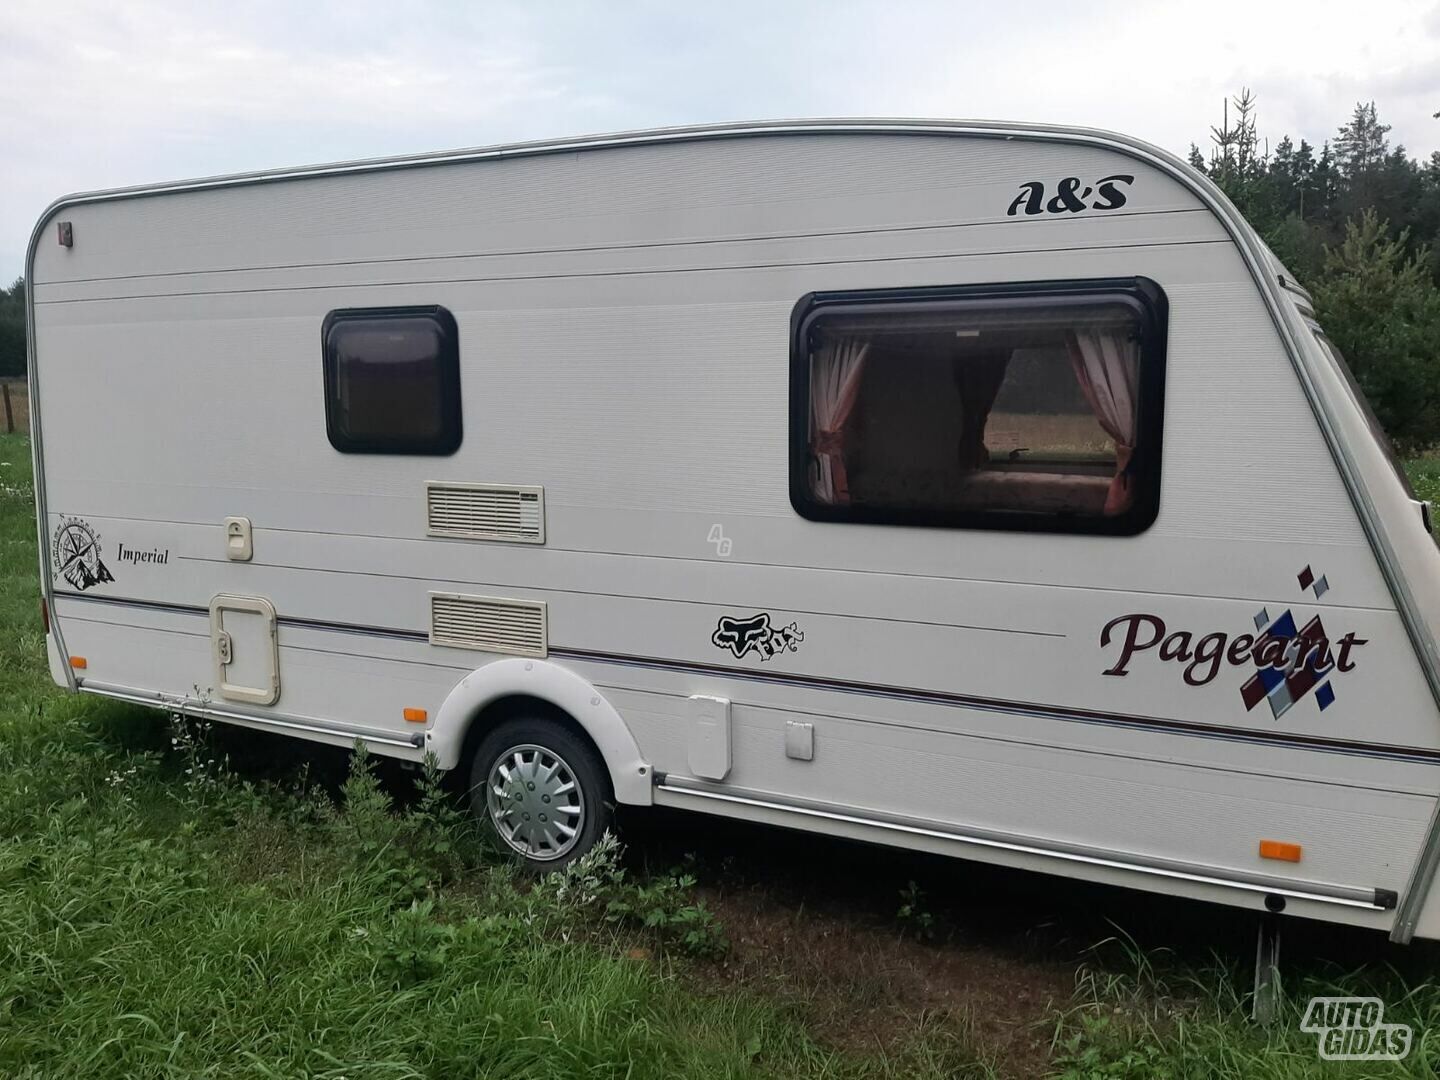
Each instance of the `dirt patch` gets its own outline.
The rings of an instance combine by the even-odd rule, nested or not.
[[[837,1047],[856,1050],[895,1049],[938,1024],[955,1032],[1006,1076],[1034,1076],[1047,1074],[1056,1011],[1069,1007],[1087,947],[1114,931],[1103,923],[1081,927],[1055,911],[1057,884],[1051,879],[868,845],[674,813],[651,811],[627,816],[621,827],[637,869],[657,870],[672,864],[688,865],[700,879],[700,894],[723,924],[733,946],[726,960],[697,968],[696,978],[761,990],[796,1007],[820,1038]]]
[[[893,1049],[921,1029],[939,1024],[957,1029],[976,1050],[1013,1076],[1042,1074],[1048,1061],[1052,1010],[1067,1003],[1073,990],[1073,967],[1037,958],[1004,957],[952,930],[932,943],[918,940],[875,916],[818,907],[806,901],[777,897],[766,885],[758,884],[743,888],[703,887],[701,894],[723,923],[733,944],[729,957],[706,972],[711,979],[762,990],[798,1005],[818,1037],[837,1047],[853,1050]]]
[[[823,1040],[844,1048],[896,1047],[937,1023],[959,1034],[1004,1076],[1048,1076],[1057,1015],[1108,986],[1107,997],[1154,1018],[1193,1004],[1223,966],[1233,987],[1248,989],[1259,917],[1253,911],[672,811],[650,810],[623,815],[620,829],[639,871],[689,863],[699,878],[701,894],[723,923],[734,947],[725,962],[697,967],[696,978],[757,988],[794,1005]],[[1384,966],[1421,983],[1433,972],[1440,949],[1434,942],[1396,947],[1374,931],[1287,918],[1281,964],[1287,981],[1334,980],[1349,972]]]

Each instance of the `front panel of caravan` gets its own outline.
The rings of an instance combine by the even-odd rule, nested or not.
[[[465,674],[497,656],[434,642],[432,593],[544,602],[547,661],[579,672],[620,712],[654,771],[684,780],[691,771],[692,696],[729,700],[730,771],[715,785],[765,802],[821,805],[1193,864],[1236,876],[1265,874],[1364,889],[1403,890],[1440,784],[1440,726],[1403,625],[1256,284],[1221,222],[1174,178],[1140,161],[1084,143],[831,132],[664,143],[189,192],[66,208],[76,246],[40,243],[34,270],[48,542],[78,522],[107,571],[54,563],[56,617],[93,683],[190,697],[216,686],[208,607],[217,593],[265,598],[278,612],[280,699],[251,711],[409,738],[406,707],[434,716]],[[807,521],[792,507],[792,316],[807,294],[1141,278],[1157,283],[1166,301],[1159,516],[1136,536]],[[327,438],[319,337],[330,311],[441,304],[458,325],[464,441],[449,457],[341,454]],[[426,527],[429,481],[543,488],[544,543],[442,538]],[[1338,664],[1288,699],[1256,686],[1255,640],[1286,621],[1322,627]],[[229,559],[222,522],[237,515],[253,522],[253,558]],[[1261,838],[1302,844],[1299,865],[1260,860]],[[793,725],[810,725],[811,757],[786,754]],[[1386,912],[1346,906],[1333,915],[1384,926]]]

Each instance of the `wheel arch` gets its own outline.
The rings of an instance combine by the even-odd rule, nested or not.
[[[468,674],[451,690],[426,735],[426,749],[434,753],[441,768],[449,770],[459,766],[477,738],[496,723],[521,713],[527,701],[537,703],[546,711],[558,711],[594,744],[607,770],[617,802],[647,806],[653,802],[651,770],[623,719],[605,697],[581,676],[550,661],[512,658],[494,661]]]

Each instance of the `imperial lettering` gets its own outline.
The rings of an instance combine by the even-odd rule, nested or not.
[[[1198,636],[1189,630],[1170,631],[1163,619],[1155,615],[1136,613],[1114,618],[1102,628],[1099,641],[1102,649],[1118,643],[1120,655],[1104,675],[1125,677],[1135,657],[1152,652],[1160,661],[1184,664],[1183,679],[1190,686],[1202,686],[1212,681],[1226,663],[1232,666],[1251,665],[1288,671],[1311,667],[1320,675],[1334,669],[1345,672],[1355,669],[1354,651],[1368,643],[1350,632],[1332,642],[1323,636],[1297,637],[1238,635],[1233,638],[1221,631]]]
[[[139,550],[132,548],[127,548],[122,542],[118,544],[118,557],[119,561],[137,565],[142,563],[168,565],[169,550],[156,548],[148,550]]]

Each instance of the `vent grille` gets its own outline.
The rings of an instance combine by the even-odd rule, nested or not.
[[[427,486],[427,532],[431,536],[544,544],[544,505],[543,488],[498,485],[431,482]]]
[[[544,602],[518,600],[448,593],[431,593],[430,644],[544,658],[547,652],[547,629],[546,606]]]

